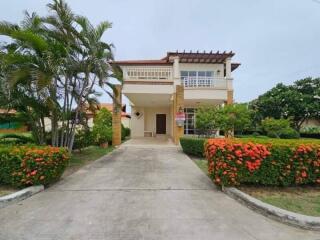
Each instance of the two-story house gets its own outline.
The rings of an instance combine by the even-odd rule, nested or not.
[[[130,100],[132,109],[131,130],[132,138],[136,137],[155,136],[164,134],[172,138],[176,144],[183,134],[194,134],[195,128],[195,110],[199,105],[206,104],[210,104],[215,105],[233,102],[233,79],[231,73],[241,64],[237,63],[232,63],[233,52],[168,52],[166,56],[159,60],[138,60],[118,61],[114,62],[122,68],[124,77],[124,82],[122,91],[125,96]]]

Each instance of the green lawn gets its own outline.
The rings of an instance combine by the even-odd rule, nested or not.
[[[69,175],[81,168],[83,166],[102,157],[103,156],[111,152],[114,148],[111,146],[107,148],[101,148],[97,146],[91,146],[89,147],[84,149],[80,152],[81,151],[76,151],[72,153],[72,156],[71,156],[69,165],[64,175]]]
[[[239,189],[244,192],[264,202],[275,206],[284,209],[294,212],[307,215],[314,216],[320,216],[320,187],[308,186],[300,187],[296,187],[280,188],[280,187],[246,186],[240,185]],[[193,159],[197,166],[207,175],[208,171],[207,160],[203,159]]]
[[[307,186],[303,187],[278,188],[262,187],[250,187],[240,186],[239,189],[258,199],[262,201],[280,208],[288,210],[294,212],[312,216],[320,216],[320,187],[311,187]]]
[[[10,194],[18,190],[8,187],[0,186],[0,197],[6,195]]]
[[[205,159],[194,159],[194,161],[199,168],[207,175],[208,175],[208,167],[207,160]]]

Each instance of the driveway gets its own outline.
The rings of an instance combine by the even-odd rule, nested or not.
[[[248,209],[214,188],[210,181],[193,162],[176,147],[168,145],[143,145],[133,144],[129,142],[102,159],[83,168],[74,174],[64,179],[54,186],[17,204],[14,204],[0,210],[0,239],[7,240],[21,239],[35,240],[70,239],[79,240],[122,239],[158,239],[173,240],[232,239],[242,240],[271,239],[320,239],[320,233],[297,229],[271,220]]]

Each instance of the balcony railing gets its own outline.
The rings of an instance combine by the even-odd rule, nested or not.
[[[172,80],[172,68],[164,67],[130,67],[126,69],[125,74],[125,78],[128,80]]]
[[[212,88],[223,89],[227,89],[228,85],[227,79],[223,77],[217,78],[219,77],[202,77],[198,76],[192,77],[188,76],[190,77],[181,77],[182,85],[186,88]]]

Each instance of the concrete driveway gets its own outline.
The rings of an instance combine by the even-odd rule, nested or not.
[[[210,181],[190,159],[175,147],[167,145],[162,146],[130,144],[125,144],[108,156],[85,167],[47,190],[19,203],[0,209],[0,240],[24,239],[33,240],[71,239],[78,240],[123,239],[172,239],[176,240],[229,239],[246,240],[261,239],[320,239],[320,233],[297,229],[271,220],[252,211],[215,189]]]

